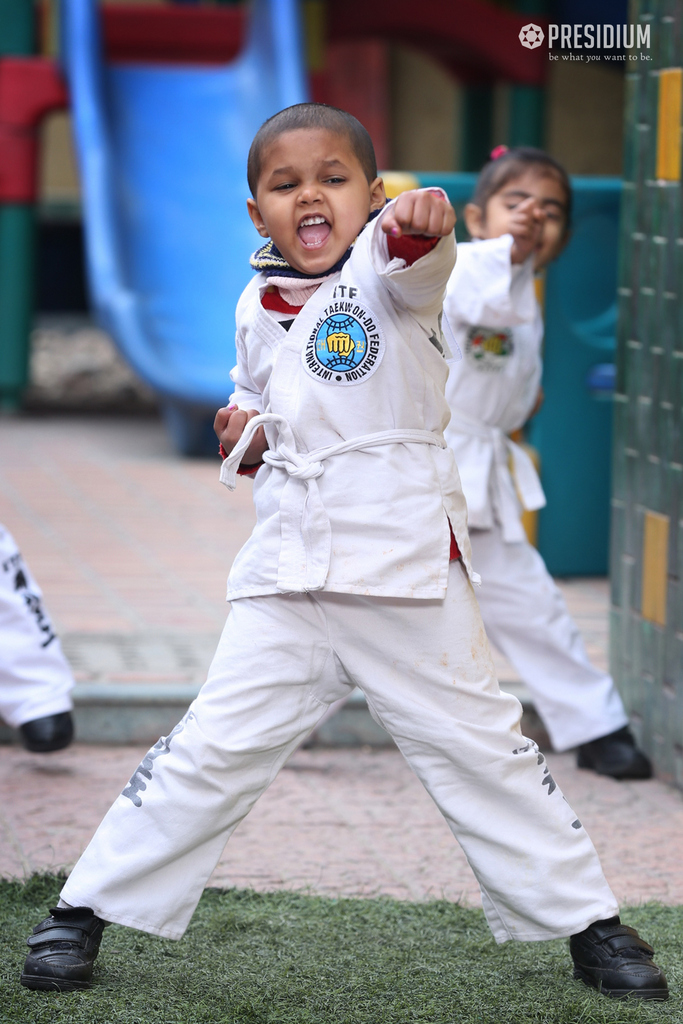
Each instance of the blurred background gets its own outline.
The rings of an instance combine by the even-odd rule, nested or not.
[[[391,190],[438,182],[461,209],[493,145],[543,146],[572,174],[576,199],[572,241],[543,282],[546,328],[544,384],[547,402],[525,437],[538,457],[549,506],[528,527],[555,576],[601,578],[608,572],[614,394],[643,415],[653,375],[627,376],[625,355],[659,330],[658,313],[639,323],[623,297],[647,265],[651,292],[677,297],[675,270],[661,277],[661,253],[673,254],[680,227],[680,162],[654,164],[657,147],[666,136],[680,155],[681,5],[663,0],[628,7],[624,0],[256,0],[252,3],[155,0],[0,0],[0,407],[0,515],[34,559],[82,687],[81,701],[128,701],[136,683],[138,710],[116,733],[81,716],[83,735],[152,739],[161,729],[154,714],[143,727],[140,707],[164,706],[171,725],[202,678],[222,618],[221,591],[231,559],[251,527],[248,484],[229,511],[215,488],[213,411],[230,396],[235,301],[249,278],[248,257],[259,241],[245,213],[247,149],[260,122],[283,106],[309,98],[346,108],[367,125]],[[657,567],[659,593],[678,581],[675,551],[665,569],[643,550],[643,506],[669,516],[666,496],[656,500],[635,488],[630,499],[638,527],[612,555],[612,565],[637,565],[637,582],[612,596],[622,638],[642,619],[641,590],[650,562]],[[632,64],[624,50],[585,51],[547,47],[550,23],[622,25],[630,21],[652,28],[651,44]],[[580,582],[572,609],[588,633],[592,657],[607,662],[607,583]],[[679,628],[658,601],[654,623],[663,638]],[[542,45],[522,47],[519,31],[531,22],[545,34]],[[680,666],[672,654],[660,683],[675,693]],[[634,264],[630,249],[657,240],[656,256]],[[636,451],[632,426],[620,425],[619,450]],[[647,440],[640,455],[649,466],[665,457]],[[620,320],[616,288],[621,238],[622,268]],[[618,335],[622,380],[614,373]],[[509,666],[500,665],[501,678],[515,684]],[[115,468],[104,481],[102,460]]]
[[[464,41],[440,37],[439,22],[457,24],[461,17],[457,0],[436,0],[430,30],[422,41],[417,23],[422,4],[364,4],[377,13],[375,34],[369,37],[364,28],[353,38],[358,12],[353,6],[326,0],[305,0],[302,7],[307,63],[312,97],[350,110],[371,130],[381,168],[398,170],[479,171],[493,145],[523,143],[543,146],[575,175],[621,175],[625,64],[616,62],[548,62],[546,48],[542,47],[543,62],[534,61],[532,85],[512,83],[506,76],[505,57],[511,39],[502,37],[499,67],[493,44],[486,53],[473,52]],[[83,263],[81,195],[69,110],[49,112],[39,126],[37,295],[36,312],[82,314],[88,310]],[[107,0],[99,5],[103,9],[105,51],[111,61],[189,60],[210,63],[235,57],[241,42],[243,4],[208,2],[174,4],[166,0]],[[627,22],[627,1],[580,2],[482,3],[473,0],[465,6],[470,20],[479,16],[485,36],[495,37],[495,27],[488,22],[489,11],[504,16],[516,10],[532,21],[536,15],[554,22]],[[185,21],[174,34],[172,18],[181,6],[198,17],[220,13],[226,17],[223,43],[197,21],[196,41],[188,40]],[[56,53],[55,8],[45,4],[40,10],[40,25],[35,43],[43,53]],[[390,11],[403,7],[414,13],[413,24],[390,26]],[[14,52],[7,28],[0,36],[0,53]],[[3,0],[8,21],[11,8],[20,8],[25,0]],[[160,40],[164,16],[167,20],[167,41]],[[528,59],[536,55],[517,46],[519,53]]]

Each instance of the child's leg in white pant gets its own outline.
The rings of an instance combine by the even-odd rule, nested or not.
[[[562,595],[552,579],[539,553],[527,542],[505,544],[499,528],[471,531],[473,563],[483,579],[477,595],[485,628],[491,640],[514,666],[532,693],[535,705],[547,729],[554,748],[562,751],[612,733],[628,723],[628,718],[611,676],[595,668],[588,659],[580,633],[568,612]]]
[[[390,734],[435,801],[464,850],[482,888],[484,908],[495,939],[545,939],[577,933],[594,921],[618,914],[617,903],[606,882],[594,846],[549,773],[544,757],[522,737],[519,727],[521,707],[516,699],[499,691],[474,592],[459,562],[451,564],[447,599],[440,601],[359,598],[323,593],[314,597],[326,614],[330,640],[345,670],[365,691],[370,708]]]
[[[205,885],[229,837],[329,705],[352,688],[341,679],[325,634],[324,616],[310,598],[298,595],[249,598],[234,602],[204,687],[186,716],[169,737],[153,747],[103,821],[63,889],[62,898],[70,906],[89,906],[102,918],[171,938],[179,938],[186,928]]]
[[[72,710],[71,690],[74,684],[73,676],[43,605],[41,591],[23,559],[11,534],[0,525],[0,716],[10,725],[16,728],[30,721]]]
[[[180,937],[229,835],[326,708],[355,681],[364,687],[371,706],[427,787],[465,851],[483,887],[485,910],[497,940],[550,938],[580,931],[594,920],[616,914],[616,904],[602,874],[595,850],[536,753],[519,732],[520,704],[498,689],[476,601],[460,564],[451,565],[448,597],[443,601],[410,601],[318,593],[314,596],[254,598],[235,602],[206,685],[179,730],[149,754],[104,820],[61,894],[67,904],[91,907],[98,916],[169,937]]]

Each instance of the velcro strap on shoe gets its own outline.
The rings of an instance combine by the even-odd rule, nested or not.
[[[608,937],[603,941],[603,945],[608,947],[611,951],[615,952],[621,949],[636,949],[644,951],[650,956],[654,956],[654,949],[644,940],[636,934],[634,935],[616,935]]]
[[[31,948],[56,942],[64,941],[74,943],[78,945],[84,945],[87,938],[87,933],[81,928],[70,926],[65,926],[53,924],[36,932],[27,939],[27,943]]]
[[[636,930],[620,923],[611,923],[607,924],[599,922],[595,922],[585,931],[594,939],[601,941],[613,936],[622,935],[630,935],[634,937],[639,937]]]

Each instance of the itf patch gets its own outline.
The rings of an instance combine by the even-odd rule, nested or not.
[[[363,305],[357,302],[340,300],[330,303],[323,311],[309,337],[302,356],[306,372],[320,381],[340,386],[355,385],[368,379],[377,369],[382,360],[385,349],[384,338],[376,317]]]

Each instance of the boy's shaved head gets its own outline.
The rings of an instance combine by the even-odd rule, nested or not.
[[[338,108],[324,104],[314,103],[301,103],[286,108],[265,121],[256,134],[250,148],[247,169],[248,183],[252,194],[255,198],[265,152],[270,144],[279,136],[287,132],[305,129],[324,129],[331,132],[343,135],[348,141],[363,170],[368,182],[374,181],[377,176],[376,158],[372,141],[365,127],[352,115]]]

